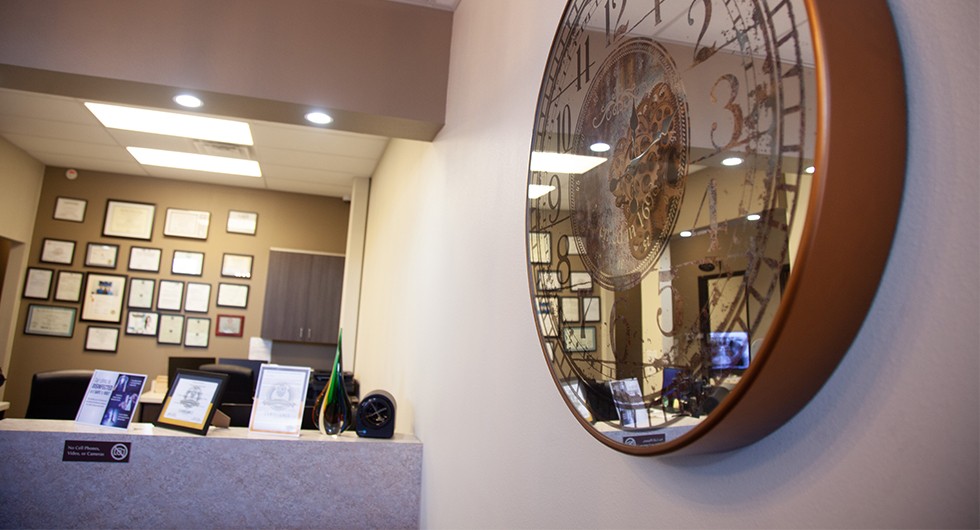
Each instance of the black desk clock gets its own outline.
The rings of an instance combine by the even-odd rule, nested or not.
[[[372,438],[390,438],[394,435],[396,403],[392,395],[384,390],[376,390],[366,395],[359,403],[355,416],[355,431],[359,437]]]

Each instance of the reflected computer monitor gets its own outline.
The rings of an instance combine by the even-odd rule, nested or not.
[[[744,370],[749,367],[750,357],[749,337],[747,332],[741,331],[729,331],[727,332],[711,332],[709,336],[709,348],[712,370],[720,371],[725,370]]]

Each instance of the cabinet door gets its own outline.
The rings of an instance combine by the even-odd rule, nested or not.
[[[307,323],[307,304],[308,296],[307,285],[312,266],[313,256],[308,254],[270,251],[265,302],[263,310],[262,337],[266,339],[298,342],[305,341],[309,333]]]
[[[345,258],[338,256],[313,255],[308,289],[307,314],[307,322],[311,332],[308,341],[319,343],[336,344],[338,337]]]

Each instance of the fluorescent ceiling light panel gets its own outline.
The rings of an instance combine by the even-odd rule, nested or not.
[[[581,174],[586,172],[608,160],[602,157],[546,152],[532,152],[530,166],[531,171],[554,173]]]
[[[105,127],[109,128],[229,143],[241,145],[254,145],[248,123],[244,122],[203,116],[97,103],[86,102],[85,105]]]
[[[127,149],[140,164],[189,170],[257,177],[262,176],[258,162],[251,160],[181,152],[135,147],[127,147]]]
[[[546,185],[530,184],[528,187],[528,199],[536,199],[546,195],[555,189],[555,187],[550,185]]]

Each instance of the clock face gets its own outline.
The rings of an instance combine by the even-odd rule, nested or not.
[[[623,0],[571,0],[562,16],[541,86],[532,148],[527,218],[530,291],[542,348],[568,407],[591,432],[612,447],[648,447],[650,453],[697,428],[765,355],[766,334],[779,306],[794,255],[810,180],[806,169],[812,162],[812,110],[806,97],[813,89],[806,11],[795,2],[767,2],[763,0],[700,0],[631,2]]]

